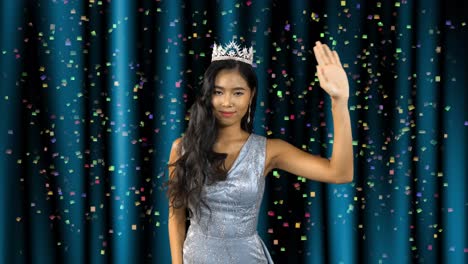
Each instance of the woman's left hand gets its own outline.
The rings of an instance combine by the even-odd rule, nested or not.
[[[317,41],[315,46],[313,50],[318,63],[317,70],[320,85],[334,100],[339,99],[343,99],[347,100],[349,97],[349,85],[347,77],[345,72],[342,66],[338,55],[336,51],[331,51],[328,46]]]

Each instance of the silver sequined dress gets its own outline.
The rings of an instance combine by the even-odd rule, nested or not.
[[[265,181],[263,174],[265,163],[266,137],[254,134],[250,134],[240,151],[229,172],[226,180],[209,186],[205,186],[203,194],[212,212],[210,220],[210,213],[206,207],[201,207],[199,221],[195,216],[190,219],[190,224],[183,247],[183,256],[184,264],[201,263],[240,263],[244,264],[273,263],[267,248],[257,233],[257,227],[259,211],[264,191]],[[189,204],[190,209],[195,212],[194,208]]]

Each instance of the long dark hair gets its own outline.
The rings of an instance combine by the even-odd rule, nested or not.
[[[215,117],[213,113],[212,96],[214,91],[215,79],[219,71],[226,69],[236,69],[246,81],[254,94],[251,104],[250,118],[251,122],[247,122],[249,112],[241,120],[241,128],[249,133],[252,133],[253,127],[253,120],[256,108],[257,82],[257,78],[252,66],[246,63],[234,60],[221,60],[212,62],[207,69],[204,74],[203,84],[200,92],[191,108],[189,109],[190,117],[187,129],[179,144],[178,155],[178,160],[167,166],[174,166],[174,173],[167,183],[168,188],[167,193],[168,198],[171,199],[171,203],[174,208],[188,207],[189,200],[194,207],[196,211],[199,212],[201,204],[210,208],[202,198],[202,188],[204,184],[210,185],[216,182],[225,180],[227,176],[227,171],[223,164],[228,154],[214,152],[213,147],[217,138],[218,130]],[[190,209],[188,214],[193,215],[193,213]]]

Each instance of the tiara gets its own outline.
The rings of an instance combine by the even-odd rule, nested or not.
[[[244,47],[242,50],[239,45],[235,41],[231,41],[225,46],[214,44],[212,55],[212,61],[223,60],[228,60],[230,59],[244,62],[248,64],[252,65],[253,61],[253,48],[251,47],[248,49]]]

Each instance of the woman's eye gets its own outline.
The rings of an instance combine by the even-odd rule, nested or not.
[[[221,91],[214,91],[213,93],[216,95],[220,95],[221,93]]]
[[[235,95],[237,96],[241,96],[245,93],[241,92],[236,92]]]

